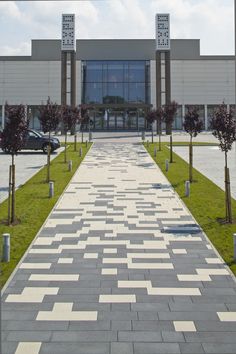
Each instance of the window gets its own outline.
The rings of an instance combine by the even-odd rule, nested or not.
[[[149,61],[83,61],[83,103],[89,104],[94,103],[98,104],[107,103],[149,103],[150,99],[150,65]]]

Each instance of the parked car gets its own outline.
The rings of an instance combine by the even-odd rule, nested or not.
[[[28,131],[27,129],[27,135],[25,144],[22,150],[43,150],[44,153],[47,153],[48,144],[49,140],[49,137],[38,132],[34,130],[29,129]],[[51,153],[60,147],[60,141],[56,138],[50,138],[50,139]],[[8,153],[7,152],[6,149],[4,152]]]

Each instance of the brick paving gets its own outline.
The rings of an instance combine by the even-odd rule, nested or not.
[[[53,210],[5,291],[2,300],[2,354],[11,354],[165,354],[236,353],[236,284],[229,271],[203,234],[200,228],[170,186],[167,180],[140,144],[94,144],[57,205]]]

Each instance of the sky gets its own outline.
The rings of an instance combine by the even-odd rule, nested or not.
[[[234,0],[101,0],[49,1],[0,1],[0,55],[31,55],[31,39],[61,39],[61,13],[74,13],[76,17],[76,39],[124,38],[155,38],[155,13],[169,13],[171,23],[170,30],[172,39],[200,39],[202,55],[232,55],[234,51]]]

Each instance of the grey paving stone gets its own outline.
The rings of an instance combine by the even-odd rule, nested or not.
[[[9,333],[7,337],[7,341],[20,341],[25,342],[44,341],[49,341],[49,340],[51,337],[51,332],[49,331],[45,331],[39,330],[41,331],[9,331]]]
[[[159,331],[157,332],[164,331],[173,331],[174,329],[173,322],[171,321],[164,321],[150,320],[151,319],[147,320],[132,321],[132,327],[134,331]]]
[[[181,342],[185,342],[185,339],[183,334],[179,332],[171,331],[162,331],[161,333],[163,340],[163,342],[167,343],[170,342],[176,343],[176,342],[180,343]]]
[[[201,344],[197,343],[179,343],[180,348],[181,352],[181,354],[201,354],[205,353],[205,352]]]
[[[54,342],[60,342],[63,337],[63,342],[86,342],[90,343],[95,342],[106,342],[117,341],[117,331],[87,331],[89,330],[83,331],[75,331],[69,330],[71,331],[58,331],[60,332],[54,331],[52,334],[51,341]]]
[[[134,331],[119,331],[118,334],[118,340],[122,342],[149,342],[147,343],[156,342],[162,342],[162,340],[161,333],[156,331],[136,331],[132,330]]]
[[[74,354],[110,354],[110,344],[108,343],[80,343],[68,343],[61,342],[59,343],[43,343],[41,348],[40,350],[40,354],[63,354],[67,353]]]
[[[114,342],[116,343],[111,343],[111,354],[133,354],[133,345],[132,343],[128,343]]]
[[[182,353],[180,351],[179,344],[175,343],[134,343],[134,354],[178,354]]]
[[[217,343],[203,343],[202,345],[204,349],[205,353],[214,354],[235,354],[235,344]]]

